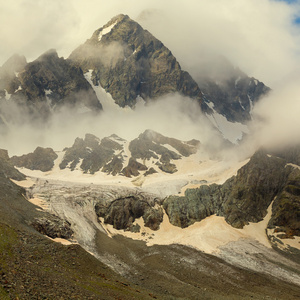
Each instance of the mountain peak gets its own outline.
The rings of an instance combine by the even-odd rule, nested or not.
[[[56,49],[49,49],[37,58],[38,61],[47,59],[51,58],[49,59],[57,59],[59,58]]]
[[[107,24],[95,31],[91,38],[86,43],[75,49],[69,59],[82,68],[85,73],[93,69],[93,81],[95,85],[101,85],[113,98],[118,105],[122,107],[128,106],[133,107],[140,95],[146,102],[166,94],[177,92],[196,99],[202,104],[202,94],[197,84],[188,73],[182,70],[178,62],[169,49],[149,32],[145,30],[136,22],[131,19],[126,15],[118,15],[110,20]]]

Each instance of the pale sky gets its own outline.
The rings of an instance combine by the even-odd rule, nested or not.
[[[177,58],[183,68],[192,73],[202,58],[202,53],[206,52],[224,55],[234,64],[251,76],[263,81],[268,85],[273,87],[284,77],[292,73],[300,61],[300,31],[298,25],[294,21],[299,14],[299,1],[293,1],[290,5],[283,1],[265,0],[191,0],[187,1],[179,0],[112,0],[108,1],[98,0],[16,0],[12,1],[0,0],[0,18],[1,22],[0,41],[0,64],[2,64],[14,53],[22,54],[30,61],[35,59],[44,52],[52,48],[56,49],[59,55],[66,57],[78,46],[91,36],[94,31],[102,26],[114,16],[120,13],[128,14],[132,19],[137,21],[165,44]]]

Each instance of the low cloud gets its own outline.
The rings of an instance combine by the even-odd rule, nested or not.
[[[129,108],[121,109],[111,109],[96,115],[89,113],[79,113],[69,107],[61,108],[59,112],[54,113],[48,121],[41,126],[34,124],[24,122],[23,126],[11,124],[7,135],[1,137],[1,142],[9,151],[10,156],[16,154],[18,155],[31,152],[38,146],[51,147],[57,150],[61,150],[72,145],[76,137],[83,137],[87,133],[91,133],[101,138],[112,134],[116,134],[123,138],[130,140],[138,137],[138,135],[147,129],[151,129],[169,137],[172,137],[186,141],[193,139],[198,139],[207,150],[215,152],[223,142],[220,133],[212,126],[208,120],[202,113],[198,104],[192,99],[177,94],[173,94],[158,99],[154,102],[146,104],[142,101],[138,102],[134,110]]]
[[[77,47],[88,39],[96,29],[100,28],[114,16],[120,13],[128,14],[132,18],[137,21],[165,44],[171,50],[183,67],[194,75],[201,71],[201,66],[210,54],[223,55],[242,70],[264,82],[272,87],[295,67],[295,62],[299,62],[300,31],[293,21],[300,11],[300,5],[297,1],[289,5],[283,1],[263,0],[230,0],[226,1],[218,0],[189,1],[188,6],[179,0],[169,1],[147,0],[143,1],[135,0],[114,0],[110,1],[90,0],[83,2],[79,0],[54,1],[38,0],[17,0],[1,4],[0,18],[3,30],[0,35],[0,42],[2,46],[0,52],[0,61],[4,62],[9,56],[16,52],[23,54],[31,61],[50,48],[57,48],[59,55],[66,57]]]
[[[256,142],[260,145],[268,147],[281,147],[300,143],[300,135],[299,131],[300,125],[300,120],[299,116],[300,112],[300,89],[299,85],[300,79],[300,73],[283,82],[277,87],[266,97],[259,102],[255,107],[253,112],[254,116],[254,119],[252,123],[252,129]]]

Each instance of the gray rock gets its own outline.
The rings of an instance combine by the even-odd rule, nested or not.
[[[272,215],[270,220],[268,224],[268,228],[272,229],[276,228],[275,231],[278,232],[283,232],[281,238],[293,238],[293,236],[300,236],[300,169],[293,169],[289,176],[285,186],[280,194],[276,198],[272,207]]]
[[[3,149],[0,149],[0,176],[3,180],[3,178],[9,179],[9,178],[20,181],[21,180],[25,180],[26,178],[27,177],[16,169],[14,167],[8,156],[8,151]]]
[[[65,169],[68,165],[72,171],[74,170],[82,158],[82,162],[79,167],[86,173],[93,174],[103,168],[103,171],[115,175],[122,170],[123,166],[123,160],[118,156],[114,154],[117,149],[118,151],[123,150],[123,146],[109,137],[101,140],[95,136],[91,134],[86,134],[85,139],[77,138],[74,143],[72,147],[65,149],[65,154],[62,161],[59,165],[61,169]]]
[[[15,156],[11,157],[11,161],[15,166],[20,167],[24,167],[31,170],[39,170],[45,172],[49,171],[53,168],[55,159],[57,159],[57,155],[53,150],[52,148],[47,148],[37,147],[34,151],[33,153],[30,153],[26,155],[19,156]]]
[[[119,198],[113,201],[107,205],[100,202],[95,205],[95,211],[98,217],[104,217],[104,222],[113,225],[113,227],[117,229],[132,230],[133,224],[137,218],[143,217],[145,225],[153,230],[158,230],[159,226],[163,219],[163,212],[162,207],[154,208],[155,203],[151,202],[140,195],[130,195],[125,197]]]
[[[60,110],[63,106],[76,110],[84,106],[95,112],[99,112],[102,107],[93,89],[84,77],[82,70],[63,58],[59,58],[55,50],[49,50],[33,62],[26,64],[25,58],[18,58],[17,62],[8,61],[1,69],[3,74],[3,69],[10,67],[9,75],[6,75],[7,80],[1,81],[3,86],[0,90],[6,88],[7,92],[11,95],[9,102],[2,104],[1,111],[9,122],[18,122],[22,123],[24,120],[18,120],[19,114],[10,114],[10,110],[18,108],[22,117],[27,117],[31,121],[43,121],[51,115],[53,111]],[[19,72],[17,77],[14,73]]]
[[[36,218],[31,224],[37,231],[44,235],[46,235],[52,238],[58,238],[69,239],[73,236],[73,232],[71,228],[71,224],[66,221],[59,218],[53,215],[46,217]]]
[[[203,103],[202,98],[202,94],[197,84],[187,72],[182,71],[180,66],[176,59],[168,49],[148,31],[143,29],[140,25],[125,15],[118,15],[101,28],[95,31],[91,38],[82,45],[73,51],[69,59],[82,68],[85,72],[91,69],[93,70],[93,81],[95,85],[101,85],[106,91],[110,93],[117,104],[122,107],[128,106],[132,107],[135,105],[137,97],[140,96],[147,101],[169,93],[179,92],[184,95],[197,99],[200,104]],[[115,24],[109,33],[103,35],[99,41],[99,36],[103,30],[114,24]]]
[[[291,169],[285,167],[285,163],[282,159],[274,157],[268,157],[263,151],[259,151],[249,160],[251,161],[239,170],[237,175],[229,179],[222,185],[218,185],[214,184],[209,186],[204,185],[196,189],[187,189],[184,197],[173,196],[167,197],[163,204],[172,224],[181,227],[186,227],[213,214],[224,216],[226,221],[231,225],[237,228],[241,228],[250,222],[258,222],[262,220],[267,213],[267,209],[276,195],[282,191],[284,187]]]

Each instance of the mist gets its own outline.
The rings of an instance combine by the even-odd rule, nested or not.
[[[18,124],[10,124],[7,134],[2,136],[1,142],[9,151],[9,155],[19,155],[31,152],[38,146],[49,147],[61,152],[65,147],[70,147],[74,142],[75,138],[79,137],[83,138],[87,132],[101,138],[116,134],[120,137],[129,141],[136,138],[143,132],[148,129],[156,131],[166,136],[188,141],[192,139],[198,139],[205,148],[216,151],[223,142],[221,135],[212,125],[202,113],[199,105],[192,99],[176,94],[171,94],[146,104],[143,100],[138,101],[134,109],[127,107],[123,110],[116,105],[109,108],[105,105],[106,110],[99,114],[94,114],[90,112],[82,113],[68,107],[63,107],[57,112],[52,114],[48,121],[40,125],[39,121],[33,122],[23,122],[22,127]],[[23,111],[17,112],[15,110],[15,114],[23,114],[23,119],[26,118]]]
[[[133,19],[137,21],[165,44],[173,53],[183,67],[193,75],[198,72],[201,64],[208,54],[222,55],[228,58],[231,62],[249,75],[255,77],[271,87],[294,69],[295,62],[299,62],[300,29],[293,19],[300,15],[300,6],[299,1],[288,4],[282,1],[264,0],[229,0],[225,1],[217,0],[190,0],[188,6],[179,0],[169,1],[147,0],[143,1],[135,0],[114,0],[110,1],[90,0],[83,2],[79,0],[53,1],[37,0],[18,0],[11,2],[1,0],[0,19],[5,29],[0,32],[0,61],[1,65],[14,53],[24,54],[29,61],[36,59],[40,54],[51,48],[55,48],[61,56],[68,57],[73,50],[88,39],[95,30],[103,26],[114,16],[121,13],[127,14]]]

